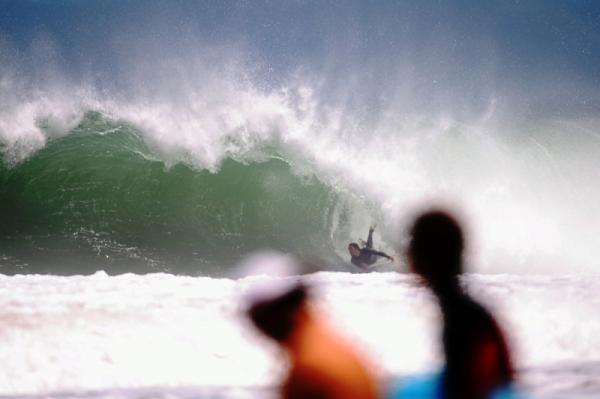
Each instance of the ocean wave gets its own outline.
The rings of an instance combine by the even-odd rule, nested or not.
[[[247,162],[231,159],[225,160],[218,171],[200,170],[188,164],[165,165],[132,127],[114,123],[96,114],[89,114],[79,127],[66,136],[49,141],[46,146],[20,164],[0,169],[0,199],[3,224],[0,228],[4,258],[1,269],[3,273],[41,272],[62,274],[87,273],[103,268],[111,273],[167,271],[186,274],[225,273],[217,268],[237,261],[244,253],[264,247],[273,247],[311,257],[339,261],[334,250],[337,231],[344,222],[340,218],[340,193],[315,177],[295,174],[286,159],[267,149],[261,161]]]

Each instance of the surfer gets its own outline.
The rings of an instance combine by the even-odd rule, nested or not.
[[[351,263],[356,266],[360,268],[365,269],[369,266],[373,264],[377,261],[378,257],[383,257],[388,259],[393,262],[394,258],[381,251],[377,251],[373,249],[373,239],[374,225],[369,228],[368,238],[366,244],[361,248],[358,244],[353,242],[348,245],[348,250],[351,256]]]
[[[499,389],[510,389],[510,384],[513,379],[513,371],[505,338],[496,321],[488,311],[463,291],[459,283],[459,276],[462,272],[463,232],[455,219],[444,211],[435,210],[423,214],[417,219],[412,228],[407,257],[410,270],[420,275],[438,298],[443,317],[443,345],[446,363],[442,376],[442,388],[444,398],[480,399],[487,398]]]

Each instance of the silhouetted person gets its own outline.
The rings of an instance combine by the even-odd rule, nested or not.
[[[446,364],[442,379],[442,391],[446,399],[478,399],[489,398],[492,392],[513,381],[513,371],[505,338],[491,314],[462,290],[457,277],[462,273],[463,234],[459,225],[453,217],[442,211],[432,211],[419,216],[412,227],[408,255],[408,261],[412,270],[424,278],[439,300],[444,320],[443,342]]]
[[[378,397],[376,380],[363,361],[355,352],[352,346],[335,334],[325,321],[320,319],[309,307],[309,292],[306,286],[298,282],[292,287],[271,297],[263,298],[253,301],[248,310],[248,315],[257,328],[267,336],[276,341],[289,355],[291,364],[288,376],[281,389],[282,397],[288,399],[374,399]]]
[[[384,257],[393,262],[394,258],[388,255],[383,252],[374,250],[373,247],[373,240],[372,236],[374,229],[372,225],[369,229],[368,237],[365,247],[364,245],[362,249],[357,243],[350,243],[348,246],[348,250],[351,256],[351,263],[358,267],[365,269],[369,266],[377,262],[378,257]]]

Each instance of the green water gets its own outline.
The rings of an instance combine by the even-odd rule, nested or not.
[[[6,274],[23,273],[86,274],[101,269],[110,273],[167,271],[172,273],[198,275],[226,275],[229,267],[250,251],[268,247],[321,259],[332,259],[331,227],[333,210],[340,196],[316,178],[295,175],[287,162],[274,156],[263,162],[245,164],[231,159],[225,160],[216,174],[180,163],[169,168],[153,154],[132,128],[105,121],[92,113],[69,135],[53,140],[27,160],[15,166],[0,165],[0,272]]]

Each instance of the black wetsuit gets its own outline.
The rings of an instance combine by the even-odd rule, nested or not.
[[[377,257],[384,257],[390,259],[388,255],[382,252],[374,250],[372,247],[373,243],[372,235],[374,231],[370,228],[367,241],[366,246],[360,249],[360,255],[351,257],[351,262],[352,264],[361,268],[365,268],[377,262]]]

